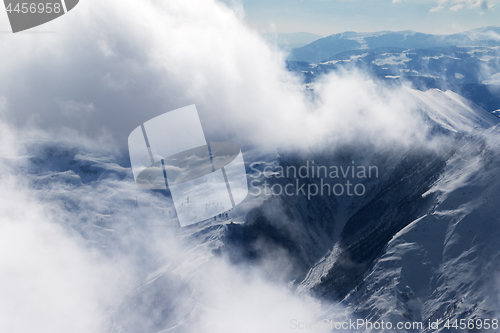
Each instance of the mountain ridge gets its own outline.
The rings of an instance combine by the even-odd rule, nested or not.
[[[398,47],[406,49],[415,49],[450,46],[497,46],[500,42],[500,26],[490,26],[466,31],[465,32],[447,35],[442,35],[426,34],[413,31],[383,31],[367,33],[360,33],[350,31],[331,35],[317,40],[309,44],[291,51],[288,60],[293,61],[318,62],[334,56],[342,52],[367,49],[371,49],[379,47]]]

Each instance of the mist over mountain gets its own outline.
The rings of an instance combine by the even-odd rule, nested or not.
[[[296,33],[266,33],[262,34],[267,41],[271,43],[275,43],[278,47],[283,49],[288,50],[295,48],[299,48],[303,46],[307,45],[323,37],[316,34],[304,32],[298,32]]]
[[[279,148],[278,154],[260,153],[259,149],[245,150],[245,157],[249,176],[263,192],[257,196],[249,196],[242,206],[230,213],[228,218],[218,218],[185,228],[178,228],[173,204],[166,192],[141,190],[133,181],[130,169],[119,165],[106,146],[43,139],[22,141],[26,151],[20,156],[2,160],[16,169],[28,180],[26,185],[51,219],[79,238],[82,245],[100,256],[99,261],[121,263],[116,270],[124,279],[117,289],[110,288],[112,298],[105,300],[111,308],[102,327],[102,332],[156,332],[167,329],[177,332],[230,332],[232,325],[227,323],[227,310],[232,313],[234,323],[262,323],[264,313],[279,305],[283,311],[279,318],[287,322],[284,328],[273,316],[265,322],[278,331],[288,331],[288,317],[309,320],[359,318],[397,322],[437,320],[443,325],[449,319],[492,317],[496,315],[497,287],[496,283],[498,219],[498,161],[499,119],[451,92],[407,90],[407,98],[418,105],[416,117],[424,117],[429,133],[427,144],[378,148],[367,142],[308,152]],[[377,166],[378,177],[358,180],[349,175],[347,180],[365,185],[367,195],[284,196],[264,193],[264,180],[271,186],[296,182],[292,175],[281,178],[258,175],[252,169],[277,171],[278,167],[303,166],[312,161],[319,165],[350,167],[355,160],[357,165]],[[322,186],[324,178],[304,178],[304,184]],[[332,187],[339,179],[325,179]],[[119,288],[129,290],[121,295]]]

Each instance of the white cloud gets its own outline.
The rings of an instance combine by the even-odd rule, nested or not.
[[[450,10],[455,12],[460,10],[464,8],[472,9],[476,9],[481,11],[485,11],[495,6],[500,3],[500,0],[438,0],[437,3],[438,5],[436,7],[432,7],[429,11],[434,12],[440,11],[445,8],[449,8]]]
[[[81,333],[95,332],[101,323],[102,315],[113,303],[117,293],[127,280],[117,274],[117,265],[110,261],[104,261],[85,246],[83,239],[54,221],[58,219],[45,209],[45,204],[40,204],[40,198],[32,188],[27,186],[26,173],[18,173],[19,168],[25,170],[27,160],[21,156],[27,152],[21,150],[20,137],[1,120],[0,125],[0,150],[2,157],[0,164],[0,233],[0,241],[2,248],[0,255],[0,317],[0,331],[18,333],[33,331],[44,333],[83,332]]]
[[[236,330],[243,333],[268,332],[295,332],[290,323],[293,319],[303,322],[315,322],[315,317],[319,322],[318,315],[321,311],[321,305],[317,300],[310,298],[300,298],[294,295],[285,285],[273,284],[251,271],[239,270],[222,261],[215,260],[211,265],[207,267],[206,275],[216,278],[199,280],[199,289],[206,303],[207,310],[201,312],[199,320],[192,328],[192,332],[213,333],[231,333]],[[318,332],[325,332],[329,330],[320,330],[316,327]]]
[[[262,265],[253,268],[234,266],[223,258],[215,259],[211,251],[218,246],[217,236],[212,247],[206,236],[193,238],[186,238],[187,230],[147,227],[166,224],[169,205],[165,198],[140,189],[131,179],[124,180],[101,173],[99,182],[82,184],[79,177],[71,171],[55,172],[78,161],[88,163],[91,170],[101,163],[106,163],[108,169],[125,174],[131,172],[116,165],[105,145],[88,145],[85,138],[75,136],[61,140],[45,133],[35,131],[28,135],[25,131],[10,130],[1,119],[0,130],[0,240],[3,250],[0,254],[0,331],[19,333],[34,331],[45,333],[79,332],[83,333],[106,332],[159,332],[183,322],[181,331],[212,333],[234,332],[236,326],[239,332],[290,332],[290,319],[313,321],[320,309],[319,301],[296,297],[284,282],[289,265],[287,255],[279,251],[271,252]],[[263,275],[266,270],[276,276],[273,283]],[[134,202],[139,195],[139,205],[134,209],[127,201]],[[152,296],[149,300],[146,288],[152,288]],[[33,170],[31,162],[37,164],[39,169]],[[44,159],[29,162],[30,157]],[[215,236],[220,230],[211,228]],[[123,311],[130,305],[131,312]]]
[[[444,7],[440,5],[439,5],[435,7],[433,7],[428,11],[432,13],[433,12],[437,12],[442,10],[443,8],[444,10]]]

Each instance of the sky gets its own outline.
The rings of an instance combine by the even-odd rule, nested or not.
[[[246,22],[253,28],[263,32],[293,33],[298,32],[307,32],[325,36],[346,31],[367,32],[386,30],[398,31],[405,30],[412,30],[425,33],[440,34],[450,34],[485,26],[498,25],[500,21],[500,1],[495,0],[360,0],[241,0],[238,4],[244,8]],[[235,0],[224,0],[228,3],[235,4]]]

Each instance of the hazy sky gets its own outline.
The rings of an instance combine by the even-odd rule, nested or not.
[[[448,34],[485,26],[500,24],[500,0],[358,0],[240,0],[246,14],[246,21],[253,27],[262,32],[310,32],[325,36],[340,32],[349,31],[364,32],[386,30],[398,31],[403,30],[413,30],[421,32],[439,34]]]

